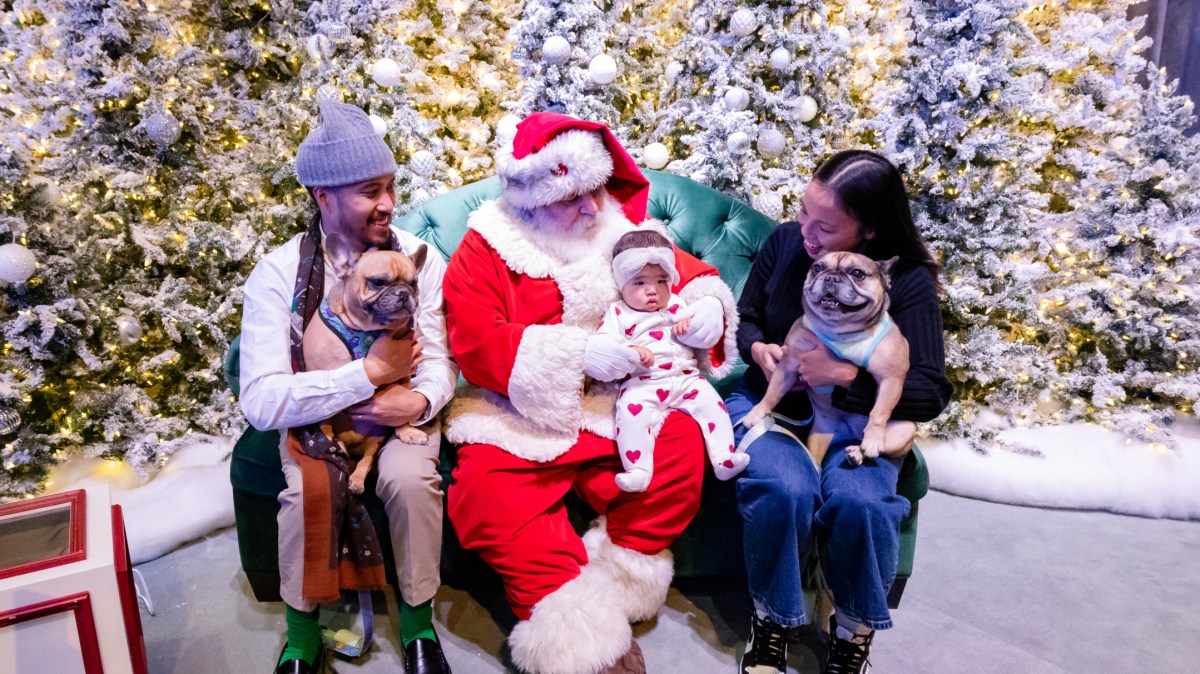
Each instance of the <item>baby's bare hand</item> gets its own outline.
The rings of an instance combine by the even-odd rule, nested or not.
[[[654,355],[649,349],[641,346],[631,345],[631,347],[638,355],[642,367],[651,367],[654,363]]]
[[[683,318],[676,322],[672,328],[672,334],[676,337],[684,336],[690,330],[691,321],[690,317],[688,318]]]

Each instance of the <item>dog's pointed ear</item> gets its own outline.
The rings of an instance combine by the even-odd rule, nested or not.
[[[888,260],[876,261],[876,265],[882,277],[886,279],[890,279],[892,270],[900,258],[898,256],[894,256]]]
[[[346,237],[340,233],[335,232],[327,235],[325,243],[325,260],[337,279],[343,279],[347,277],[360,256],[358,252],[354,251]]]
[[[428,246],[421,244],[417,250],[412,254],[408,256],[417,271],[420,272],[425,264],[428,252]]]

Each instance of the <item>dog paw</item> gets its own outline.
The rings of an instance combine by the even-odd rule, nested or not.
[[[636,469],[627,472],[619,473],[614,478],[617,485],[622,491],[633,493],[644,492],[648,487],[651,475],[645,470]]]
[[[750,461],[750,455],[744,453],[738,453],[730,454],[714,465],[714,471],[717,478],[722,481],[730,479],[743,471]]]
[[[410,425],[407,425],[396,429],[395,434],[403,443],[413,445],[425,445],[428,441],[428,436],[418,428]]]
[[[751,428],[763,420],[769,414],[769,410],[764,409],[760,406],[756,406],[742,419],[741,424],[747,428]]]
[[[846,458],[849,463],[854,466],[860,466],[863,462],[863,454],[861,446],[852,446],[846,447],[845,454]]]

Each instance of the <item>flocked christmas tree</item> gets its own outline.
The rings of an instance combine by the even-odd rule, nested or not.
[[[750,202],[773,217],[789,218],[816,164],[840,148],[873,147],[898,162],[907,178],[919,226],[943,261],[948,360],[960,397],[931,431],[988,443],[1009,424],[1088,420],[1169,445],[1166,427],[1176,410],[1190,411],[1200,393],[1196,288],[1200,142],[1183,136],[1193,109],[1144,58],[1126,2],[999,0],[775,0],[768,2],[675,1],[357,0],[149,3],[131,0],[14,0],[0,5],[0,242],[2,355],[0,366],[0,497],[42,489],[48,466],[71,450],[124,459],[145,475],[193,432],[232,434],[245,424],[220,372],[223,355],[238,329],[241,284],[257,258],[304,227],[310,206],[291,166],[297,144],[317,122],[317,97],[338,97],[371,112],[397,155],[399,211],[490,173],[493,146],[519,115],[548,108],[607,122],[645,165],[687,175]]]

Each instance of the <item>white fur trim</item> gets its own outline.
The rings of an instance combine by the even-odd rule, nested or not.
[[[612,580],[604,570],[590,564],[583,567],[581,574],[542,599],[534,606],[530,618],[517,624],[508,637],[513,661],[521,670],[530,674],[596,674],[613,665],[631,647],[632,635],[629,623],[612,594]]]
[[[616,545],[611,540],[606,531],[606,519],[601,515],[584,535],[583,541],[589,556],[589,565],[603,568],[615,582],[611,592],[629,620],[636,622],[653,617],[664,603],[673,577],[673,555],[667,548],[654,555],[648,555]]]
[[[707,376],[714,378],[724,377],[732,371],[738,360],[738,354],[736,337],[739,321],[736,303],[731,290],[717,275],[696,277],[680,290],[679,296],[691,305],[703,297],[714,297],[720,301],[724,311],[725,319],[724,349],[726,361],[719,367],[713,367],[708,350],[695,350],[700,371]]]
[[[582,398],[584,379],[584,359],[589,333],[579,328],[561,325],[528,325],[523,332],[509,381],[509,397],[514,408],[524,417],[550,430],[567,433],[579,430],[582,420]]]
[[[653,247],[633,248],[625,250],[613,258],[611,265],[616,285],[618,289],[623,287],[647,265],[656,264],[669,274],[672,285],[679,283],[679,275],[675,267],[675,256],[673,248],[654,246]]]
[[[505,144],[498,153],[496,159],[497,174],[501,179],[503,198],[514,207],[528,209],[546,205],[592,191],[606,184],[613,173],[613,159],[605,146],[601,132],[572,128],[557,135],[539,151],[518,160],[514,158],[511,145]]]

